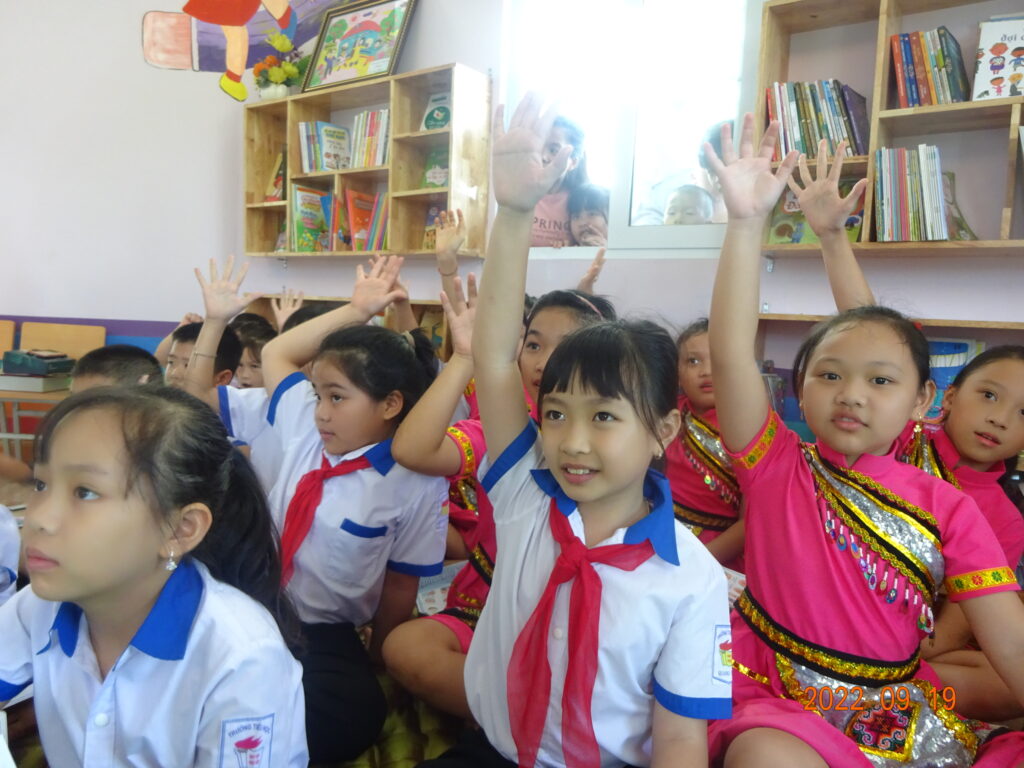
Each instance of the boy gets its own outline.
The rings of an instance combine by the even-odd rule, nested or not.
[[[710,222],[714,213],[714,200],[708,191],[694,184],[688,184],[678,187],[669,198],[664,220],[664,225],[688,225],[705,224]]]
[[[171,343],[165,371],[165,381],[170,386],[184,389],[187,368],[202,326],[201,321],[180,326],[171,335]],[[218,345],[214,363],[214,373],[211,382],[212,387],[231,384],[242,357],[242,348],[237,335],[229,328],[225,328]]]
[[[126,386],[162,383],[163,376],[159,363],[153,355],[141,348],[125,344],[114,344],[91,350],[77,361],[72,371],[71,393],[75,394],[97,386],[121,385]]]

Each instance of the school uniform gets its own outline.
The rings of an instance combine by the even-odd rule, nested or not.
[[[78,605],[42,600],[28,587],[0,608],[0,701],[6,701],[32,683],[39,731],[48,763],[53,766],[160,768],[168,767],[224,768],[242,765],[263,768],[299,768],[307,765],[300,667],[290,653],[270,613],[244,593],[213,578],[202,564],[186,558],[169,578],[146,619],[112,669],[101,680],[85,617]]]
[[[9,509],[5,505],[0,505],[0,605],[5,602],[14,595],[16,589],[17,575],[20,551],[20,535],[17,523]]]
[[[265,389],[261,387],[243,389],[229,386],[219,386],[217,390],[220,417],[234,445],[249,446],[249,459],[264,490],[269,492],[278,478],[282,450],[277,438],[267,420],[270,398]]]
[[[545,465],[537,427],[531,422],[490,468],[482,482],[493,506],[499,552],[492,587],[467,658],[465,678],[470,708],[500,760],[540,765],[649,766],[653,702],[691,719],[729,717],[731,708],[730,634],[726,579],[719,565],[696,538],[673,516],[671,492],[663,475],[649,471],[644,494],[653,505],[650,514],[591,549],[585,549],[583,522],[574,502],[563,492]],[[534,625],[539,607],[551,605],[545,658],[550,668],[550,688],[540,734],[514,725],[516,707],[528,698],[516,686],[542,692],[547,683],[542,657],[533,674],[524,664],[517,640]],[[556,565],[564,573],[566,550],[586,559],[600,580],[599,604],[577,612],[575,590],[588,577],[585,564],[553,589],[550,580]],[[590,696],[569,694],[575,705],[562,716],[563,693],[586,660],[577,657],[591,629],[598,633],[596,667]],[[593,758],[568,760],[563,752],[563,729],[568,724],[584,735],[569,750]],[[644,553],[627,564],[599,558],[600,551],[625,555]],[[517,742],[536,749],[535,757],[520,755]],[[582,709],[590,708],[589,723],[572,719]],[[584,626],[587,616],[595,616],[596,625]]]
[[[287,590],[304,625],[308,648],[301,656],[307,700],[307,725],[312,761],[352,759],[373,742],[387,713],[384,697],[355,629],[371,621],[378,609],[387,570],[415,576],[432,576],[442,571],[447,522],[443,509],[446,491],[445,481],[412,472],[396,464],[390,454],[390,440],[337,456],[326,453],[314,422],[315,396],[309,381],[298,371],[284,380],[271,397],[267,417],[283,449],[278,479],[269,495],[272,513],[281,535]],[[345,474],[324,480],[316,489],[321,494],[308,528],[289,563],[289,505],[305,475],[354,465],[346,461],[364,465]]]

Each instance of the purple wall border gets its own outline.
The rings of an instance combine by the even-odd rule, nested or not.
[[[35,322],[60,323],[82,325],[98,325],[106,328],[108,336],[149,337],[157,337],[161,338],[167,335],[178,325],[174,322],[160,321],[105,319],[99,318],[81,318],[26,316],[0,315],[0,320],[13,320],[20,327],[21,323],[26,321]]]

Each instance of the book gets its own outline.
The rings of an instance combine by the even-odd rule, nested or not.
[[[918,83],[920,102],[923,106],[937,103],[933,98],[934,93],[931,70],[926,63],[926,59],[923,49],[921,31],[910,32],[910,48],[915,72],[922,73]]]
[[[297,252],[320,252],[328,250],[327,227],[324,198],[329,197],[330,193],[314,188],[301,185],[292,185],[292,247]]]
[[[985,342],[976,339],[928,338],[929,358],[931,377],[936,387],[936,396],[926,415],[927,418],[938,418],[941,414],[941,404],[946,391],[957,375],[967,364],[972,359],[985,350]]]
[[[348,129],[328,122],[318,121],[315,123],[317,144],[316,148],[317,170],[340,170],[351,167],[350,135]]]
[[[949,231],[939,152],[937,147],[921,144],[914,148],[880,148],[876,153],[876,234],[879,242],[937,240],[949,240]]]
[[[1024,18],[1005,18],[981,22],[973,89],[972,101],[1003,98],[1011,95],[1010,89],[1020,92],[1021,74],[1018,70],[1024,65]]]
[[[893,62],[893,73],[897,90],[897,97],[899,108],[906,108],[910,106],[908,99],[907,83],[904,63],[902,46],[899,34],[892,34],[890,38],[891,53]]]
[[[905,33],[901,33],[900,38],[905,76],[907,79],[907,93],[908,105],[912,107],[921,105],[917,82],[917,74],[915,69],[911,51],[909,34]]]
[[[849,114],[853,137],[857,155],[863,155],[867,154],[869,134],[869,126],[867,112],[866,98],[847,85],[842,85],[842,91],[843,101]]]
[[[283,151],[278,153],[272,166],[272,170],[265,189],[264,202],[270,202],[279,201],[283,200],[284,180],[286,173],[285,162],[286,164],[286,156]]]
[[[769,226],[767,242],[771,244],[779,244],[798,243],[811,244],[820,242],[816,234],[807,223],[794,193],[787,188],[778,202],[773,212]],[[864,214],[863,207],[864,199],[862,195],[857,210],[847,219],[845,226],[848,239],[855,243],[860,237]],[[857,182],[857,178],[842,178],[839,182],[840,194],[846,196]]]
[[[71,381],[70,376],[66,374],[58,374],[46,376],[38,376],[0,373],[0,390],[11,391],[41,393],[69,389]]]
[[[943,185],[943,194],[945,203],[947,232],[950,240],[978,240],[977,236],[966,221],[956,200],[955,191],[955,174],[951,171],[944,171],[942,175]],[[1024,129],[1020,129],[1023,133]]]
[[[420,130],[435,130],[447,127],[450,123],[451,117],[450,93],[446,91],[433,94],[429,96],[421,123]]]
[[[960,45],[956,39],[945,26],[939,26],[937,32],[947,65],[947,69],[953,101],[958,102],[963,102],[967,100],[971,90]]]
[[[435,220],[440,216],[441,208],[437,205],[432,205],[427,208],[424,234],[421,247],[424,250],[431,250],[435,249],[436,243],[436,233]]]
[[[375,196],[349,189],[345,189],[345,193],[348,219],[351,235],[352,250],[357,251],[367,250],[367,244],[372,220]]]
[[[449,177],[449,153],[448,146],[436,147],[429,150],[426,156],[424,171],[421,181],[421,188],[444,187],[448,185]]]

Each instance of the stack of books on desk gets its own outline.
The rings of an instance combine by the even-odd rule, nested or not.
[[[38,376],[17,374],[4,374],[0,368],[0,391],[14,391],[40,393],[61,390],[70,389],[71,378],[67,373]]]

